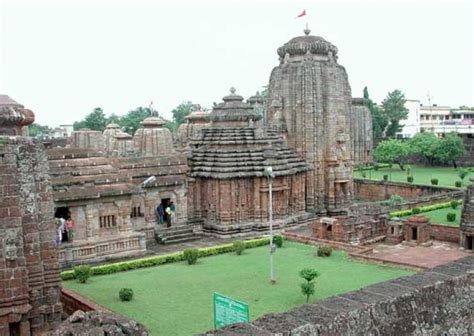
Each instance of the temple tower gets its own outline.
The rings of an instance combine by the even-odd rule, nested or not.
[[[41,143],[31,138],[22,136],[25,128],[34,121],[34,114],[5,95],[0,95],[0,335],[34,335],[41,334],[61,321],[60,286],[58,257],[54,242],[56,229],[53,218],[53,204],[47,159]]]
[[[142,127],[135,132],[133,139],[135,150],[140,156],[148,157],[166,154],[170,154],[174,153],[172,135],[169,129],[165,128],[165,121],[157,116],[149,116],[142,123]]]
[[[111,123],[109,124],[108,124],[103,132],[104,143],[105,151],[109,154],[111,154],[114,150],[115,149],[116,135],[122,132],[119,125],[115,123]]]
[[[299,155],[312,165],[313,169],[306,174],[306,210],[310,212],[323,213],[343,213],[353,198],[351,150],[350,132],[348,127],[351,107],[351,91],[346,71],[337,61],[337,47],[321,37],[311,35],[307,28],[304,35],[292,39],[277,50],[281,62],[271,73],[266,104],[267,116],[267,127],[279,131],[285,135],[290,146],[296,150]]]
[[[474,251],[474,178],[470,178],[472,183],[467,189],[464,197],[463,206],[461,217],[460,232],[460,247],[466,250],[470,251]]]

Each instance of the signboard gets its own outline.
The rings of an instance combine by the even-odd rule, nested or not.
[[[234,300],[230,298],[217,293],[213,293],[214,315],[214,328],[217,329],[230,324],[245,322],[249,322],[249,310],[247,304],[239,301]]]

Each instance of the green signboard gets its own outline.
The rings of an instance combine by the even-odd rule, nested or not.
[[[214,325],[215,329],[231,324],[243,322],[249,322],[249,310],[247,304],[239,301],[234,300],[230,298],[217,293],[213,293],[214,313]]]

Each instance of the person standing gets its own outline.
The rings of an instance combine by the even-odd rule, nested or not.
[[[171,214],[172,214],[170,205],[168,205],[165,210],[166,215],[167,227],[171,227]]]
[[[69,215],[65,223],[65,227],[67,234],[67,238],[69,242],[72,242],[73,238],[73,234],[74,222],[70,216]]]
[[[157,208],[158,223],[161,224],[163,224],[164,220],[163,221],[164,213],[164,208],[162,203],[160,203],[160,204]]]
[[[176,221],[176,215],[175,217],[176,209],[175,205],[173,201],[170,202],[171,219],[173,223]]]

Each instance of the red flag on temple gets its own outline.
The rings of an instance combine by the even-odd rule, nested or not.
[[[299,15],[298,14],[296,18],[298,18],[302,17],[306,15],[306,10],[303,10]]]

